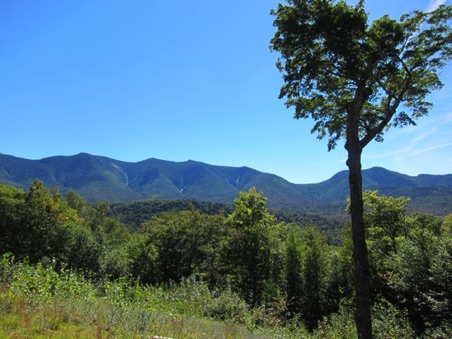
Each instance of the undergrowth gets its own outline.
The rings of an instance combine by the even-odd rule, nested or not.
[[[243,300],[229,290],[224,291],[210,290],[202,280],[191,278],[166,287],[144,286],[127,276],[116,280],[93,281],[64,268],[55,269],[56,263],[30,265],[25,262],[14,262],[13,257],[5,255],[0,262],[0,338],[148,338],[155,335],[174,338],[297,338],[304,337],[304,328],[295,331],[280,327],[256,326],[262,321],[258,312],[249,309]]]
[[[193,277],[184,280],[179,284],[172,284],[168,286],[145,286],[129,277],[112,280],[94,281],[63,267],[56,268],[56,263],[51,261],[47,264],[31,265],[25,262],[15,262],[11,256],[5,255],[0,259],[0,338],[149,338],[155,336],[177,338],[355,338],[356,334],[351,307],[344,304],[340,312],[321,322],[316,331],[309,333],[302,324],[295,319],[289,320],[278,317],[280,305],[276,300],[274,307],[250,309],[244,301],[229,288],[221,291],[210,289],[201,279]],[[412,334],[403,317],[381,304],[375,326],[378,337],[391,338],[409,338]]]

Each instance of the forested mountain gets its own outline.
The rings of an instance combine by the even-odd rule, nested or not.
[[[294,212],[333,214],[343,213],[348,193],[348,171],[341,171],[326,181],[314,184],[294,184],[276,175],[265,173],[246,167],[216,166],[194,161],[178,162],[165,161],[153,158],[134,163],[121,161],[102,156],[81,153],[73,156],[57,156],[36,160],[31,160],[0,154],[0,183],[25,189],[29,187],[34,179],[40,179],[47,187],[57,187],[64,194],[73,189],[89,201],[98,201],[105,200],[114,202],[149,199],[191,199],[230,204],[240,191],[245,191],[254,186],[269,198],[268,208]],[[412,199],[411,210],[443,216],[447,215],[452,209],[452,175],[421,175],[414,177],[376,167],[364,171],[364,189],[379,190],[381,194],[395,196],[406,196]]]

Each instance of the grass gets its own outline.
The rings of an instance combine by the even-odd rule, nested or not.
[[[250,309],[243,300],[230,290],[219,291],[210,289],[202,280],[190,278],[168,287],[144,286],[127,277],[114,280],[92,281],[79,274],[63,269],[56,271],[54,263],[45,268],[42,264],[15,263],[11,258],[4,256],[0,261],[0,338],[151,338],[155,336],[174,338],[223,338],[227,339],[244,338],[258,339],[313,338],[357,338],[350,305],[343,305],[341,311],[322,321],[314,332],[309,334],[301,323],[284,321],[278,317],[278,302],[270,309]],[[396,310],[381,304],[377,314],[374,326],[376,337],[389,338],[405,338],[412,337],[413,333]]]
[[[273,324],[269,312],[250,310],[239,297],[230,291],[211,291],[203,282],[193,278],[185,280],[180,284],[166,288],[141,285],[129,278],[122,278],[115,281],[106,280],[98,282],[94,282],[78,274],[62,269],[57,273],[53,266],[45,267],[41,264],[33,266],[26,263],[15,263],[8,256],[0,260],[0,338],[148,338],[156,336],[180,338],[303,338],[304,328],[293,331]]]
[[[90,305],[70,300],[56,300],[45,303],[37,303],[14,296],[1,299],[0,332],[0,338],[148,338],[156,335],[174,338],[274,338],[273,334],[266,334],[253,333],[244,327],[231,323],[180,315],[166,314],[131,306],[127,307],[112,306],[99,300]]]

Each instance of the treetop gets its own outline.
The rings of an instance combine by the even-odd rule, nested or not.
[[[417,119],[426,115],[433,105],[426,99],[429,93],[443,86],[438,73],[452,57],[452,30],[449,24],[452,17],[452,6],[443,5],[430,12],[414,11],[396,20],[386,15],[370,23],[362,0],[353,7],[344,1],[324,0],[291,0],[270,13],[275,16],[274,26],[278,29],[271,41],[271,50],[281,52],[276,66],[283,74],[284,83],[278,96],[285,99],[286,107],[295,107],[295,118],[312,118],[316,121],[312,131],[320,139],[328,136],[328,150],[333,149],[339,139],[345,137],[348,118],[359,113],[357,120],[361,147],[365,147],[371,140],[382,141],[385,130],[392,126],[414,125]]]

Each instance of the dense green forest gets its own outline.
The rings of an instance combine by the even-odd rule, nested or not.
[[[293,216],[275,215],[266,208],[267,198],[253,188],[241,194],[230,207],[192,202],[178,202],[170,208],[160,201],[147,219],[142,215],[148,213],[144,201],[132,207],[101,202],[90,205],[73,190],[64,197],[56,190],[49,189],[36,179],[28,191],[8,186],[0,186],[0,249],[2,257],[0,268],[0,308],[3,314],[0,323],[11,324],[9,316],[18,310],[33,309],[38,313],[49,306],[63,308],[59,302],[71,300],[71,310],[65,309],[66,321],[75,325],[91,321],[98,328],[81,335],[97,337],[107,330],[119,337],[146,337],[156,331],[161,335],[182,336],[176,330],[180,321],[192,324],[184,327],[184,337],[203,337],[200,332],[219,331],[223,337],[333,337],[354,337],[352,253],[350,225],[343,225],[342,242],[331,242],[331,236],[315,227],[309,227],[308,216],[300,222]],[[371,268],[374,333],[380,337],[449,337],[452,332],[452,214],[442,220],[432,215],[417,213],[408,216],[409,199],[383,196],[376,191],[365,191],[364,196],[366,225]],[[124,207],[129,212],[128,220],[140,220],[141,225],[130,228],[112,210]],[[192,325],[193,317],[197,317],[197,322],[210,321],[209,328]],[[51,326],[42,319],[46,331],[57,331],[61,326]],[[6,335],[9,331],[2,326],[0,334]],[[112,320],[126,317],[128,323]]]
[[[189,199],[176,199],[170,200],[148,199],[146,200],[131,201],[118,203],[111,203],[108,216],[118,218],[121,222],[125,224],[130,231],[135,232],[139,230],[144,222],[149,220],[153,216],[161,213],[170,211],[174,212],[194,209],[202,213],[211,215],[220,214],[226,216],[233,212],[235,205]],[[301,227],[314,226],[325,235],[330,242],[337,244],[341,244],[344,222],[344,217],[323,217],[315,214],[303,213],[294,213],[268,209],[276,218],[278,222],[291,223],[296,224]]]
[[[177,162],[149,159],[134,164],[110,158],[83,153],[71,156],[55,156],[38,160],[31,160],[0,154],[0,184],[8,185],[27,190],[35,178],[39,178],[47,187],[58,187],[63,196],[73,189],[89,202],[109,201],[111,205],[110,215],[118,215],[127,226],[138,228],[149,218],[149,211],[158,212],[164,209],[181,209],[190,203],[207,214],[222,208],[228,214],[233,207],[233,200],[238,196],[240,191],[248,191],[252,186],[263,192],[269,200],[267,206],[279,220],[307,224],[323,225],[330,230],[338,227],[331,224],[331,218],[344,220],[349,217],[344,211],[349,190],[348,171],[341,171],[323,182],[307,184],[293,184],[280,177],[245,167],[216,166],[195,161]],[[443,219],[452,210],[452,175],[429,175],[409,176],[378,167],[363,170],[363,190],[378,190],[383,194],[396,197],[407,196],[411,198],[409,213],[420,212],[433,214]],[[320,215],[323,219],[330,218],[330,220],[309,220],[309,218],[320,218],[313,215]],[[283,210],[286,214],[283,218],[279,218]],[[123,176],[127,172],[127,180]]]

